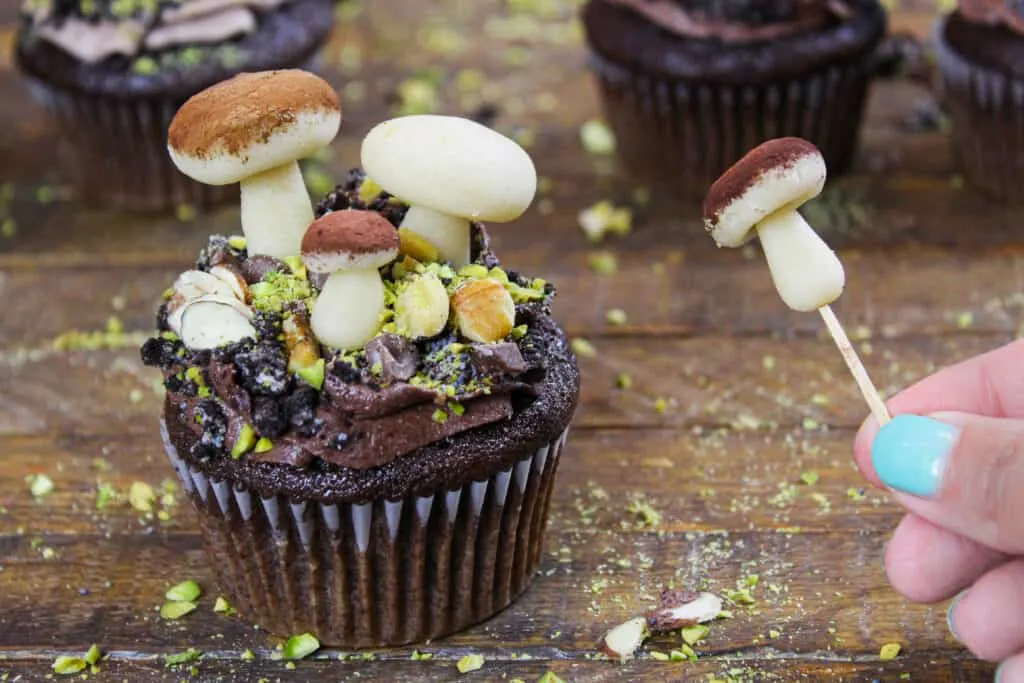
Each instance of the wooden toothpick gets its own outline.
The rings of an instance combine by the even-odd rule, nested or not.
[[[839,321],[828,304],[818,309],[835,343],[843,357],[872,413],[879,425],[883,425],[890,421],[891,417],[881,397],[868,375],[866,370]]]

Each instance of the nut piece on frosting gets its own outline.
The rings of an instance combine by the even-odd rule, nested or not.
[[[532,202],[536,191],[537,175],[531,158],[517,143],[487,127],[465,118],[435,115],[412,115],[389,120],[379,124],[368,133],[362,143],[361,162],[368,176],[386,191],[409,203],[410,207],[400,227],[421,236],[437,248],[441,259],[449,261],[458,269],[470,262],[470,220],[509,222],[521,216]]]
[[[705,227],[720,247],[739,247],[755,235],[759,237],[776,289],[785,304],[796,311],[812,311],[828,305],[839,297],[845,285],[843,266],[836,255],[796,210],[823,190],[826,174],[825,162],[820,152],[813,144],[798,138],[780,138],[760,144],[724,173],[709,189],[703,207]]]
[[[252,323],[252,311],[236,298],[217,295],[205,295],[191,300],[182,307],[180,322],[180,337],[186,347],[193,350],[213,349],[223,345],[239,341],[245,337],[256,337],[256,331]]]
[[[471,280],[460,286],[451,297],[455,325],[463,336],[475,342],[490,343],[504,339],[513,329],[515,322],[515,305],[511,296],[502,283],[494,279],[487,278],[478,280]]]
[[[359,348],[376,335],[380,328],[381,316],[385,309],[384,285],[378,269],[396,258],[399,244],[397,232],[387,219],[374,211],[342,210],[325,214],[310,225],[301,242],[301,256],[310,272],[329,274],[314,305],[310,321],[313,332],[321,343],[342,350]]]
[[[240,74],[196,94],[179,109],[171,123],[168,135],[168,149],[172,160],[181,172],[199,182],[212,185],[223,185],[239,182],[241,193],[241,223],[250,255],[262,254],[280,258],[298,255],[304,231],[313,219],[312,207],[297,162],[331,143],[341,124],[341,106],[336,93],[324,80],[300,69]]]

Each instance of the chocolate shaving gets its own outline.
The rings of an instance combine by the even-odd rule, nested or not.
[[[380,363],[380,375],[387,382],[405,381],[411,378],[416,372],[419,361],[418,353],[412,341],[405,337],[390,333],[385,333],[376,337],[365,345],[366,359],[372,367]]]
[[[250,285],[263,280],[268,273],[276,271],[283,273],[289,272],[288,266],[282,261],[272,256],[259,254],[250,257],[243,262],[241,268],[242,275],[246,281]]]
[[[492,344],[475,344],[470,347],[470,357],[477,370],[484,374],[501,373],[512,375],[517,375],[526,371],[529,367],[516,344],[509,342]]]

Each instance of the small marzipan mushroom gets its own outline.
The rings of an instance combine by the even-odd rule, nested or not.
[[[368,176],[386,191],[409,203],[410,207],[400,227],[420,235],[438,249],[441,259],[449,261],[457,268],[470,262],[470,221],[510,222],[521,216],[532,202],[536,191],[537,175],[531,158],[517,143],[489,128],[465,118],[435,115],[412,115],[384,121],[370,131],[362,143],[361,162]]]
[[[318,340],[325,345],[342,350],[360,348],[379,332],[381,314],[385,308],[383,283],[378,269],[397,257],[399,241],[396,229],[380,214],[370,211],[342,210],[326,214],[310,225],[301,242],[302,258],[310,272],[329,274],[314,305],[310,320],[311,327]]]
[[[241,184],[241,223],[250,256],[262,254],[280,258],[298,255],[304,232],[313,218],[311,203],[297,162],[328,145],[337,133],[341,120],[341,107],[336,93],[324,80],[300,69],[238,74],[191,97],[178,111],[169,127],[168,148],[172,160],[181,172],[199,182],[212,185]]]
[[[829,305],[841,295],[845,285],[845,272],[838,257],[797,211],[801,205],[820,194],[825,183],[826,167],[820,151],[811,143],[799,138],[781,138],[765,142],[752,150],[724,173],[709,189],[703,207],[705,227],[717,244],[723,247],[739,247],[755,236],[759,236],[776,290],[786,305],[797,311],[819,311],[872,411],[882,425],[889,420],[888,412]]]

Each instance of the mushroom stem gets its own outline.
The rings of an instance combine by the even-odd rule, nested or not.
[[[384,286],[376,267],[333,272],[324,284],[314,306],[310,321],[312,330],[319,341],[328,346],[343,350],[361,347],[366,342],[374,337],[379,330],[381,314],[384,310]]]
[[[411,205],[400,226],[420,235],[438,249],[441,259],[451,262],[456,269],[470,263],[470,228],[469,221],[459,217],[439,212],[421,205]]]
[[[304,233],[313,219],[312,206],[298,164],[290,162],[240,180],[241,202],[241,225],[247,241],[247,249],[250,256],[261,254],[281,259],[299,254]]]
[[[804,312],[813,311],[836,300],[842,292],[845,282],[843,267],[837,256],[795,209],[784,208],[768,216],[758,223],[756,227],[772,278],[780,296],[786,305],[795,310]]]

